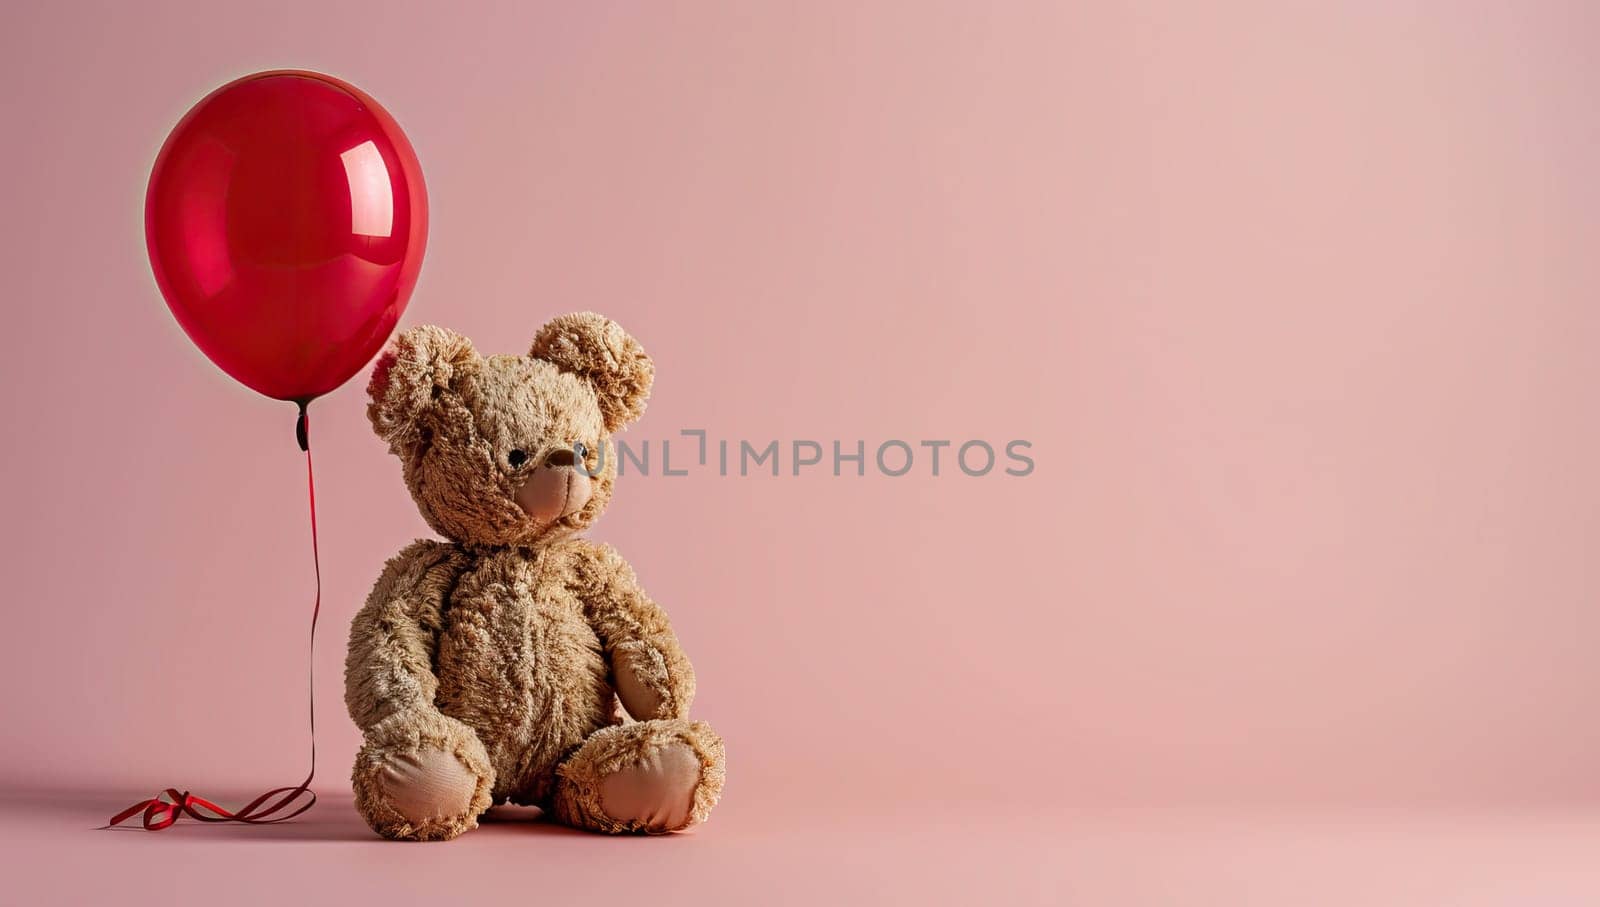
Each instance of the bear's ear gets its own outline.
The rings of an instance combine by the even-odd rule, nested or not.
[[[412,328],[399,335],[376,363],[368,388],[369,397],[368,416],[376,434],[388,443],[392,452],[398,455],[412,447],[420,435],[419,418],[443,391],[479,358],[470,341],[454,332],[435,326],[425,325]]]
[[[654,373],[653,363],[636,340],[610,319],[589,311],[559,316],[540,329],[529,356],[547,361],[586,380],[595,390],[608,433],[614,432],[641,416],[649,396]]]

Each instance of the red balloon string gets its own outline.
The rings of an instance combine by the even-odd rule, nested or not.
[[[313,465],[309,442],[309,427],[305,404],[301,403],[297,426],[297,439],[306,456],[312,550],[316,587],[310,630],[310,664],[308,668],[310,739],[310,769],[305,779],[297,786],[276,788],[263,793],[235,812],[186,791],[169,788],[153,797],[134,804],[111,818],[105,828],[115,827],[143,812],[142,824],[145,830],[157,831],[172,826],[183,814],[202,822],[236,822],[250,824],[272,824],[294,818],[309,810],[316,803],[316,795],[310,788],[316,765],[314,663],[315,632],[320,609],[321,583]]]

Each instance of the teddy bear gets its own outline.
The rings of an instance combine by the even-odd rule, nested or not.
[[[534,805],[561,824],[603,833],[668,833],[703,823],[720,796],[725,776],[724,742],[705,722],[688,720],[696,678],[664,611],[645,594],[628,563],[612,547],[580,537],[610,502],[617,468],[611,435],[643,414],[655,368],[637,341],[613,321],[591,312],[557,317],[538,331],[528,354],[481,356],[467,339],[442,327],[420,326],[402,333],[375,365],[369,388],[371,426],[401,463],[405,483],[426,522],[446,540],[417,540],[389,561],[352,625],[346,664],[346,705],[365,738],[351,774],[357,810],[378,834],[399,840],[448,840],[470,830],[491,804]]]

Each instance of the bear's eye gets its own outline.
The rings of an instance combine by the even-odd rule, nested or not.
[[[523,449],[512,449],[508,455],[508,462],[512,468],[519,468],[527,461],[528,455]]]
[[[582,460],[586,460],[589,451],[585,444],[581,442],[574,442],[574,451],[577,457]]]

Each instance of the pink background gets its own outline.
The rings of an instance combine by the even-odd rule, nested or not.
[[[1229,904],[1284,895],[1531,903],[1517,881],[1551,885],[1549,904],[1600,886],[1578,857],[1599,842],[1600,761],[1595,539],[1600,522],[1597,85],[1600,15],[1583,3],[856,4],[187,3],[10,5],[0,15],[7,186],[0,246],[6,305],[8,643],[0,778],[14,790],[15,855],[223,875],[246,866],[301,867],[280,882],[332,894],[351,865],[420,895],[466,872],[487,892],[506,884],[474,852],[579,886],[583,860],[635,859],[747,897],[861,891],[1127,902],[1214,887]],[[701,676],[697,711],[728,738],[731,779],[721,814],[690,839],[632,845],[497,824],[423,858],[371,842],[342,798],[357,738],[340,701],[345,630],[387,555],[427,531],[366,420],[360,379],[313,406],[326,598],[316,661],[324,804],[304,831],[185,828],[165,840],[84,831],[116,808],[171,784],[233,793],[298,780],[304,769],[304,635],[311,591],[302,470],[288,407],[233,385],[191,346],[158,298],[142,248],[142,192],[156,149],[187,106],[231,77],[280,66],[326,70],[372,92],[406,128],[424,165],[434,212],[429,252],[405,324],[440,322],[494,351],[522,351],[548,316],[593,307],[621,320],[657,359],[657,395],[633,442],[705,427],[714,438],[1032,440],[1033,476],[859,478],[627,478],[594,535],[617,544],[672,616]],[[1366,826],[1281,818],[1381,806],[1408,817]],[[216,842],[297,844],[293,863]],[[1529,859],[1507,879],[1483,877],[1511,854]],[[375,847],[329,853],[317,835]],[[75,881],[112,886],[113,869]]]

